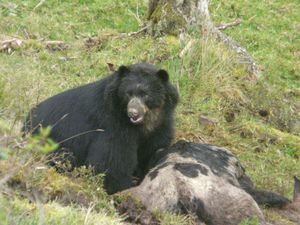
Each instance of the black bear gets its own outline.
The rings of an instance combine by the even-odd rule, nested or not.
[[[64,152],[71,153],[72,157],[71,162],[73,166],[89,165],[93,167],[96,173],[105,173],[104,185],[108,193],[113,193],[132,186],[132,177],[134,173],[145,174],[147,163],[156,150],[167,147],[171,144],[174,136],[173,117],[174,111],[178,101],[178,91],[170,84],[168,73],[164,70],[156,68],[153,64],[141,63],[128,66],[120,66],[116,72],[101,80],[63,92],[44,101],[31,110],[23,129],[25,133],[38,133],[38,127],[52,127],[50,137],[61,145],[56,153],[60,154]]]

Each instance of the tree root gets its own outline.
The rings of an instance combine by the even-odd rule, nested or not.
[[[174,27],[180,33],[181,30],[185,30],[189,27],[194,26],[198,27],[203,35],[216,37],[215,38],[219,41],[224,43],[231,50],[237,53],[241,63],[246,65],[247,71],[254,76],[250,78],[257,80],[261,74],[261,70],[249,53],[237,42],[222,32],[221,30],[225,30],[226,28],[236,26],[240,24],[242,20],[237,20],[231,23],[217,26],[213,24],[209,10],[209,4],[208,0],[192,0],[188,1],[170,0],[153,0],[149,1],[148,12],[148,19],[151,25],[149,33],[155,34],[168,33],[168,28],[172,26],[173,30],[169,32],[174,34]],[[194,41],[190,41],[180,54],[181,58],[192,46]],[[180,24],[174,25],[178,21],[185,21],[185,25]],[[171,14],[168,22],[167,13]]]

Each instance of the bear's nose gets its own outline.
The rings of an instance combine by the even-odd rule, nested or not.
[[[128,116],[131,118],[138,118],[139,117],[139,113],[137,109],[131,108],[128,110]]]

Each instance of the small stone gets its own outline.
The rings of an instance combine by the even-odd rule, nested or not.
[[[200,116],[199,118],[199,122],[200,124],[205,126],[209,126],[211,127],[216,125],[217,123],[218,122],[214,119],[209,118],[204,116]]]

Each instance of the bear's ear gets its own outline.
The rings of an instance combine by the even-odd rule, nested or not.
[[[162,69],[160,69],[157,73],[157,75],[162,81],[167,82],[168,82],[169,78],[169,76],[167,72],[168,71],[166,71]]]
[[[126,66],[122,65],[118,68],[117,74],[118,72],[118,76],[122,77],[126,75],[127,72],[128,74],[129,70]]]

